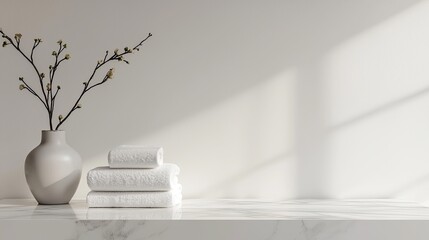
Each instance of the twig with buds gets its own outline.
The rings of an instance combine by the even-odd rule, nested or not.
[[[113,78],[114,72],[114,68],[110,68],[100,82],[91,85],[93,79],[98,70],[106,64],[112,61],[122,61],[128,64],[130,63],[123,57],[135,51],[139,51],[139,49],[148,38],[152,36],[151,32],[150,34],[133,48],[124,47],[123,52],[116,48],[110,56],[108,51],[106,51],[103,60],[99,60],[96,64],[94,69],[88,80],[83,83],[84,87],[80,95],[70,110],[65,116],[61,115],[58,116],[58,123],[54,129],[53,124],[53,118],[55,106],[55,101],[58,93],[61,88],[60,85],[53,87],[55,75],[59,67],[62,62],[71,58],[70,54],[61,55],[68,45],[61,40],[57,42],[59,46],[57,51],[53,51],[52,54],[55,57],[53,65],[49,65],[49,77],[44,88],[45,74],[36,67],[33,57],[35,50],[42,41],[39,37],[35,39],[29,56],[24,53],[20,46],[21,42],[22,34],[18,33],[14,35],[14,40],[6,34],[5,34],[0,27],[0,33],[4,39],[2,46],[4,47],[11,45],[31,64],[37,75],[39,80],[42,95],[39,95],[30,85],[25,82],[23,77],[19,77],[19,81],[23,82],[19,86],[20,91],[21,90],[27,89],[29,92],[40,100],[48,112],[49,120],[50,130],[58,130],[61,125],[65,122],[76,109],[80,109],[82,107],[80,103],[81,99],[87,92],[96,87],[103,84],[108,80]],[[57,90],[53,93],[53,88]]]

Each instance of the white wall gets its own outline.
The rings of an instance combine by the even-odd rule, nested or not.
[[[72,59],[57,73],[64,91],[58,100],[58,107],[64,112],[75,99],[94,64],[106,50],[133,44],[151,32],[155,35],[145,45],[141,53],[131,56],[131,65],[119,66],[114,80],[85,97],[82,110],[75,113],[65,127],[69,143],[80,152],[84,160],[83,177],[75,198],[83,198],[88,191],[85,176],[89,169],[106,163],[107,151],[118,144],[144,144],[165,146],[166,161],[178,164],[182,170],[180,178],[186,198],[403,198],[423,201],[429,199],[429,2],[413,0],[345,1],[341,0],[307,1],[66,1],[29,1],[1,0],[0,25],[8,33],[21,32],[29,45],[34,37],[44,38],[43,46],[37,53],[40,66],[48,66],[56,40],[62,39],[68,43]],[[0,149],[0,198],[31,197],[25,182],[23,165],[26,154],[38,144],[41,129],[47,129],[46,114],[40,104],[30,95],[17,90],[17,76],[33,77],[30,66],[10,48],[0,49]]]

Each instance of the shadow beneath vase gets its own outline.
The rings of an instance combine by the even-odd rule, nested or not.
[[[37,204],[34,208],[31,215],[31,219],[47,219],[52,218],[69,219],[73,219],[73,220],[77,219],[76,213],[72,206],[73,205],[68,204],[48,205]]]

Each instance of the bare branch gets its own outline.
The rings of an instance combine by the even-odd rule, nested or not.
[[[65,60],[70,59],[70,55],[66,54],[63,59],[60,56],[68,44],[63,44],[62,39],[58,41],[59,46],[58,51],[51,52],[54,57],[55,55],[55,60],[54,65],[49,65],[49,78],[46,84],[46,92],[43,80],[45,77],[44,73],[40,72],[34,62],[33,56],[36,48],[42,42],[41,39],[35,39],[29,56],[26,55],[20,48],[22,34],[16,33],[13,39],[4,33],[0,27],[1,37],[5,39],[3,46],[12,45],[32,66],[38,77],[41,90],[43,94],[43,98],[37,94],[21,77],[20,80],[24,84],[20,85],[21,91],[25,89],[38,98],[42,103],[48,112],[49,118],[50,129],[54,131],[52,120],[54,114],[55,102],[58,93],[61,87],[57,85],[57,89],[54,94],[52,89],[56,72],[57,72],[59,65]],[[113,68],[110,69],[99,83],[91,84],[98,70],[111,61],[122,61],[128,64],[130,62],[123,58],[126,55],[131,53],[136,50],[139,51],[139,49],[146,40],[152,36],[150,32],[148,36],[132,48],[125,47],[123,51],[119,52],[119,50],[115,49],[113,54],[109,56],[109,51],[106,51],[103,60],[98,61],[88,80],[84,84],[84,88],[76,101],[64,118],[62,115],[57,116],[59,121],[55,129],[56,130],[66,121],[75,110],[81,108],[80,101],[85,94],[91,90],[107,82],[107,80],[113,77]]]

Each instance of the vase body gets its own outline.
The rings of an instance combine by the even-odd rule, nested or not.
[[[56,131],[42,130],[42,136],[41,143],[29,153],[25,161],[25,174],[28,185],[33,195],[39,204],[66,204],[70,201],[77,189],[81,177],[82,167],[82,161],[80,155],[72,148],[67,144],[64,131]]]

